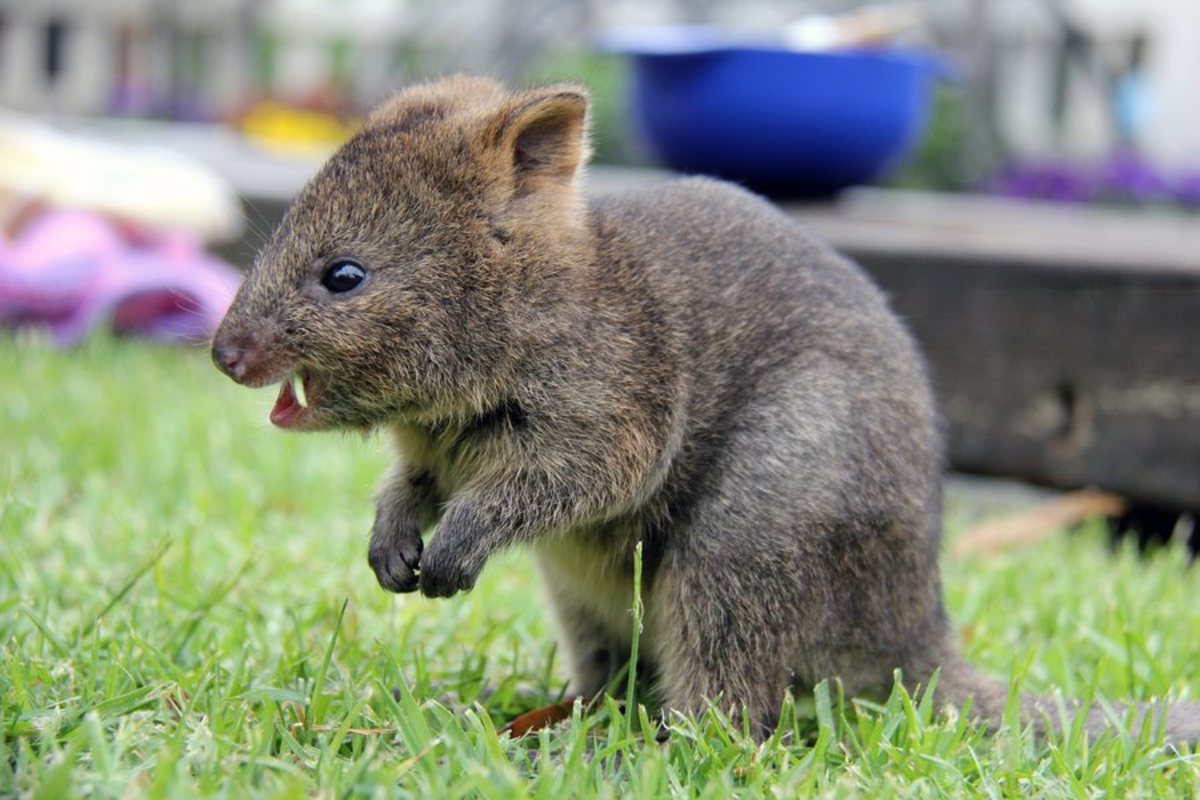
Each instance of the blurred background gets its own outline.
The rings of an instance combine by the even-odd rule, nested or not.
[[[1063,490],[1098,487],[1105,514],[1145,537],[1192,536],[1192,514],[1200,505],[1200,364],[1192,352],[1200,323],[1200,4],[1194,0],[931,0],[903,2],[816,0],[0,0],[0,325],[69,348],[99,330],[195,343],[209,335],[253,255],[296,191],[374,103],[405,84],[454,71],[487,73],[516,85],[565,79],[585,83],[592,93],[595,159],[588,190],[599,194],[662,179],[669,171],[716,174],[770,195],[799,220],[861,262],[889,293],[929,354],[945,413],[953,466],[969,472],[1011,476]]]
[[[978,189],[1024,166],[1030,186],[1010,178],[1002,188],[1059,197],[1200,202],[1200,110],[1193,101],[1200,60],[1200,6],[1190,0],[935,0],[867,3],[850,0],[621,0],[94,0],[4,0],[0,5],[0,99],[7,107],[40,114],[221,124],[280,145],[337,139],[363,111],[405,82],[451,71],[485,72],[515,83],[562,77],[585,81],[596,95],[597,160],[603,163],[645,163],[651,154],[628,122],[625,105],[630,91],[628,63],[607,56],[606,34],[644,26],[705,25],[734,42],[804,51],[888,48],[942,53],[952,80],[938,85],[926,147],[898,180],[931,188]]]

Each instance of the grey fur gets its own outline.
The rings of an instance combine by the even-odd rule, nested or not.
[[[218,362],[243,383],[271,383],[298,366],[312,378],[314,403],[302,427],[390,427],[401,459],[380,490],[368,560],[384,588],[442,597],[470,589],[493,553],[521,544],[536,553],[580,693],[598,692],[629,654],[633,547],[645,545],[643,648],[668,709],[697,714],[711,701],[748,713],[758,733],[771,730],[786,692],[837,677],[851,695],[884,695],[899,668],[909,685],[922,685],[941,667],[940,696],[996,722],[1008,691],[961,662],[943,609],[939,579],[941,442],[926,369],[907,331],[863,273],[758,197],[710,179],[684,180],[583,206],[576,177],[586,155],[584,94],[570,85],[512,94],[485,80],[456,78],[404,92],[372,116],[365,130],[334,157],[298,199],[236,299],[214,342]],[[338,255],[357,257],[371,269],[371,283],[345,298],[322,293],[320,270]],[[1172,708],[1171,736],[1194,740],[1200,714],[1193,705]],[[1038,725],[1047,702],[1028,697],[1022,712]],[[1092,711],[1090,729],[1104,729],[1103,716]]]

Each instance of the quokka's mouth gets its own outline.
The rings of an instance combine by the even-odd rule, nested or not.
[[[311,415],[316,386],[312,374],[298,367],[283,380],[275,404],[270,413],[270,421],[278,427],[286,429],[299,429]]]

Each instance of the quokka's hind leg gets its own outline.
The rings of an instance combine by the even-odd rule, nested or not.
[[[797,648],[793,610],[784,607],[789,602],[785,593],[764,586],[763,565],[716,556],[663,561],[648,599],[648,628],[655,632],[651,655],[657,667],[663,711],[699,716],[711,702],[740,722],[743,713],[747,715],[754,735],[765,738],[774,729],[785,695],[793,681],[792,668]]]
[[[938,612],[936,565],[926,534],[927,515],[918,498],[905,501],[903,492],[885,492],[846,463],[832,469],[825,454],[838,451],[836,420],[820,425],[787,407],[742,411],[749,433],[726,442],[723,463],[714,467],[715,479],[701,499],[678,518],[680,527],[671,532],[650,587],[648,629],[652,632],[666,708],[695,714],[713,701],[736,714],[747,713],[758,736],[772,730],[789,687],[810,690],[820,679],[840,678],[850,686],[877,687],[887,683],[923,631],[922,623]]]

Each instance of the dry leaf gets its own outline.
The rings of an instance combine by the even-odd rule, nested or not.
[[[1032,544],[1088,519],[1100,516],[1108,517],[1120,515],[1126,508],[1127,502],[1118,496],[1091,490],[1070,493],[1041,503],[1021,513],[996,521],[986,522],[972,528],[957,540],[951,550],[956,559],[971,555],[996,553]]]
[[[512,720],[503,730],[514,738],[518,738],[544,729],[570,718],[576,698],[571,698],[561,702],[524,713]]]

